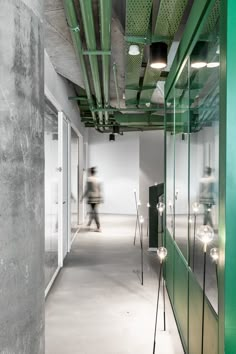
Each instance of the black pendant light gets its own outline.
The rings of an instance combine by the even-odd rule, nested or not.
[[[157,43],[152,43],[150,47],[150,64],[151,68],[158,69],[164,69],[167,65],[167,49],[168,47],[166,43],[162,42],[155,42]]]
[[[192,52],[190,57],[191,67],[195,69],[200,69],[206,66],[207,64],[207,55],[208,49],[207,42],[203,41],[198,41],[195,46]]]

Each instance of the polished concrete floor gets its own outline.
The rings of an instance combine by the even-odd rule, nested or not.
[[[135,223],[135,217],[123,216],[106,216],[101,216],[102,232],[98,233],[91,230],[81,229],[73,244],[71,252],[66,258],[65,267],[60,273],[46,301],[46,354],[152,354],[158,280],[157,274],[159,268],[155,253],[148,252],[148,238],[144,235],[144,287],[140,282],[140,251],[139,242],[133,247],[133,242]],[[156,354],[182,354],[183,350],[168,299],[166,303],[166,317],[167,330],[163,332],[163,302],[161,293],[159,308],[156,342]]]

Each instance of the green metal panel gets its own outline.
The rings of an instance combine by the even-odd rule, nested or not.
[[[191,354],[197,354],[201,353],[201,339],[202,317],[202,292],[196,280],[193,276],[191,272],[189,275],[189,349],[188,353]],[[210,354],[212,352],[210,352],[206,354]]]
[[[126,0],[126,36],[147,36],[149,27],[152,5],[152,0]],[[139,43],[140,54],[135,56],[128,55],[129,46],[133,43],[126,43],[126,75],[125,82],[126,86],[129,85],[134,85],[139,86],[139,80],[140,76],[144,45]],[[137,101],[137,95],[138,91],[131,90],[125,90],[126,101],[131,100]]]
[[[189,354],[197,354],[201,352],[201,340],[202,318],[202,290],[196,279],[191,271],[189,273]],[[204,354],[218,354],[218,320],[217,316],[206,298],[205,301],[205,322],[204,331]]]
[[[174,254],[175,256],[173,240],[171,236],[168,231],[169,230],[166,230],[165,241],[168,254],[165,264],[165,268],[166,284],[168,291],[169,296],[172,303],[173,305],[174,295]]]
[[[177,248],[175,246],[174,269],[174,305],[175,313],[182,339],[182,343],[183,343],[185,348],[187,347],[188,337],[188,268],[187,264],[185,260]]]
[[[236,58],[235,31],[236,25],[236,4],[235,0],[221,1],[221,33],[220,44],[221,66],[220,73],[221,77],[220,98],[221,102],[220,109],[220,183],[220,250],[219,273],[219,338],[220,354],[230,354],[236,353],[236,274],[236,259],[235,255],[236,243],[235,205],[236,201],[236,170],[234,166],[236,154],[236,145],[235,141],[236,133],[236,101],[235,96]]]

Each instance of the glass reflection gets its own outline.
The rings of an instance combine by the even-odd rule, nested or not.
[[[45,286],[46,288],[52,278],[52,277],[58,266],[58,211],[58,169],[57,171],[58,163],[58,122],[57,111],[49,101],[45,98],[44,132],[45,158]]]
[[[189,89],[188,66],[187,62],[175,86],[175,239],[178,246],[187,260],[188,254],[188,222],[189,218],[188,213],[188,151],[189,134],[188,136],[189,128]]]
[[[175,137],[174,133],[175,131],[175,123],[174,119],[175,117],[174,112],[175,108],[174,99],[174,91],[173,89],[166,103],[166,225],[168,230],[170,234],[174,237],[174,221],[175,223],[174,214],[175,203],[174,194],[174,169]]]
[[[78,190],[79,190],[78,185],[79,178],[78,174],[79,168],[78,170],[79,152],[79,139],[77,135],[73,129],[71,127],[71,242],[78,228],[79,218],[78,210],[79,206],[78,199],[79,201]]]
[[[208,248],[207,255],[206,278],[206,294],[212,305],[217,312],[218,302],[217,279],[215,269],[215,265],[210,255],[210,248],[218,248],[218,213],[219,199],[218,192],[219,170],[219,57],[219,44],[218,42],[219,30],[218,22],[214,23],[214,29],[211,22],[211,34],[207,41],[198,41],[196,45],[193,51],[196,56],[196,46],[199,48],[199,43],[200,42],[200,47],[204,46],[204,58],[201,56],[201,61],[205,61],[206,65],[200,68],[190,66],[190,157],[189,161],[190,167],[190,209],[192,220],[190,234],[190,265],[202,287],[203,271],[202,256],[203,250],[201,241],[196,236],[197,230],[203,225],[208,225],[214,229],[214,237]],[[202,37],[207,38],[206,31],[210,29],[207,25],[203,30]],[[190,54],[190,61],[192,64],[192,59]],[[198,208],[194,208],[197,204]]]

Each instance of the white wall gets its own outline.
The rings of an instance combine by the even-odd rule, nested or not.
[[[149,199],[149,187],[155,183],[160,183],[164,182],[164,131],[148,131],[140,133],[140,163],[139,184],[139,188],[140,198],[142,205],[140,209],[143,216],[146,217],[148,213],[146,205]]]
[[[96,132],[94,129],[89,129],[89,166],[97,166],[98,170],[98,176],[102,179],[104,192],[104,202],[100,207],[100,213],[123,214],[135,214],[134,189],[138,191],[139,181],[139,134],[135,132],[130,133],[126,133],[122,136],[118,135],[115,142],[109,142],[109,134],[104,134]]]

